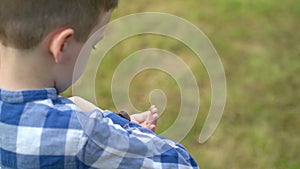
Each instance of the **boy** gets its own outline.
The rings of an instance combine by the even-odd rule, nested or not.
[[[71,85],[73,69],[78,55],[84,43],[93,32],[104,25],[109,21],[112,10],[117,6],[118,0],[0,0],[0,111],[0,168],[45,168],[49,169],[74,168],[102,168],[106,169],[115,168],[199,168],[189,153],[181,145],[157,135],[151,131],[155,129],[157,114],[157,109],[152,106],[148,112],[139,115],[131,116],[133,123],[113,113],[95,108],[91,111],[85,111],[84,106],[87,102],[79,98],[72,98],[78,105],[69,99],[57,95]]]

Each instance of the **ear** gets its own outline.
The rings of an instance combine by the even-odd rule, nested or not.
[[[52,55],[54,59],[55,63],[61,63],[62,57],[62,52],[64,51],[67,44],[67,40],[74,35],[74,30],[70,28],[65,28],[58,30],[54,32],[50,41],[49,48],[49,50]]]

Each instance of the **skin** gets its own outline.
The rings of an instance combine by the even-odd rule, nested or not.
[[[158,111],[155,105],[153,105],[148,109],[150,110],[141,113],[130,115],[131,121],[133,123],[139,124],[140,125],[153,131],[155,131],[157,123],[158,115]],[[72,96],[74,97],[68,98],[71,100],[84,111],[88,112],[97,109],[101,111],[103,111],[103,110],[92,103],[82,98],[77,96]]]
[[[131,122],[138,124],[153,131],[155,131],[158,117],[158,110],[155,105],[152,105],[148,111],[142,113],[136,114],[131,115]]]
[[[7,90],[14,91],[31,90],[45,88],[56,88],[58,92],[62,92],[72,84],[72,80],[73,70],[79,53],[85,42],[78,42],[74,36],[74,29],[67,27],[61,27],[50,32],[42,41],[42,42],[33,49],[27,50],[21,50],[8,46],[3,46],[0,42],[0,88]],[[154,131],[156,126],[158,116],[156,107],[152,106],[148,111],[131,116],[132,121]],[[91,35],[97,30],[109,22],[111,16],[111,12],[112,11],[101,13],[97,26],[91,31]],[[76,97],[73,101],[84,110],[91,109],[100,109],[82,98]]]

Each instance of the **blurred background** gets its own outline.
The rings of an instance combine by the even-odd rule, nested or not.
[[[97,74],[96,85],[96,93],[98,104],[102,108],[116,111],[111,94],[111,83],[113,74],[119,63],[132,53],[145,48],[159,48],[172,52],[184,60],[189,66],[195,75],[201,96],[201,105],[198,116],[193,128],[181,143],[185,146],[203,169],[300,169],[300,119],[299,115],[300,109],[299,103],[300,99],[300,42],[300,1],[292,0],[279,1],[275,0],[211,0],[207,1],[197,0],[146,0],[120,0],[120,5],[113,15],[113,20],[123,16],[140,12],[160,12],[169,13],[185,19],[194,24],[208,36],[218,52],[224,66],[227,80],[227,100],[225,110],[221,122],[213,136],[204,144],[198,144],[198,138],[210,106],[211,94],[209,78],[203,65],[192,51],[179,41],[166,37],[155,35],[144,35],[132,37],[116,45],[105,57]],[[130,88],[130,98],[135,107],[140,110],[147,110],[150,106],[148,96],[152,90],[158,88],[164,91],[168,100],[165,111],[160,114],[157,130],[158,134],[164,131],[175,121],[178,114],[180,102],[180,91],[174,79],[164,72],[156,70],[147,70],[140,73],[132,80]],[[69,90],[62,95],[71,96],[71,90]]]

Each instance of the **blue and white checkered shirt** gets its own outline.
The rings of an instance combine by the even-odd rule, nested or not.
[[[184,147],[169,140],[155,134],[151,131],[135,124],[133,124],[115,114],[108,111],[101,112],[97,110],[90,112],[82,112],[73,102],[66,98],[58,96],[55,89],[47,89],[24,91],[8,91],[0,89],[0,168],[4,169],[9,168],[32,169],[40,168],[55,169],[96,168],[111,169],[116,168],[120,169],[155,168],[168,168],[173,169],[198,168],[197,164]]]

